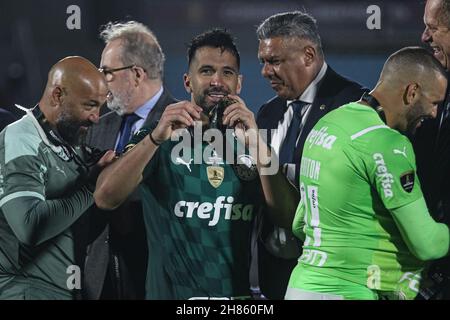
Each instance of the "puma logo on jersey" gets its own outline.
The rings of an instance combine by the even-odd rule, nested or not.
[[[184,165],[188,168],[189,172],[192,172],[190,166],[193,160],[194,159],[190,159],[190,161],[189,162],[185,162],[182,158],[178,157],[177,156],[175,163],[178,165]]]
[[[63,170],[58,166],[56,165],[55,167],[56,171],[60,172],[62,174],[67,178],[67,176],[64,170]]]
[[[393,149],[393,153],[395,154],[399,154],[405,156],[403,157],[407,158],[406,151],[406,147],[404,147],[403,150],[404,151],[402,151],[398,149]]]
[[[378,153],[374,153],[376,154],[373,154],[373,159],[375,160],[376,168],[376,175],[378,179],[379,180],[384,193],[384,195],[387,199],[393,197],[392,185],[394,181],[392,174],[389,173],[382,154]]]
[[[307,138],[307,143],[309,143],[309,148],[312,148],[313,145],[321,146],[326,149],[331,150],[332,147],[334,143],[337,139],[337,137],[333,135],[330,135],[327,133],[328,127],[323,127],[318,130],[313,130],[312,129]]]
[[[210,220],[207,226],[216,226],[222,214],[224,220],[236,220],[251,221],[253,214],[253,210],[254,206],[249,204],[246,205],[242,204],[234,204],[234,197],[230,196],[227,197],[223,196],[218,196],[215,203],[205,202],[202,203],[198,202],[178,201],[174,208],[174,214],[180,218],[193,218],[194,214],[200,219]]]

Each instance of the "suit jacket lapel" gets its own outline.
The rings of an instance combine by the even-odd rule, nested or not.
[[[119,132],[122,120],[123,119],[114,112],[115,111],[110,111],[102,116],[99,121],[99,123],[92,126],[89,131],[86,140],[87,144],[94,146],[103,150],[112,149],[114,148],[118,132]]]
[[[333,101],[333,96],[327,94],[328,86],[333,80],[334,71],[329,67],[328,67],[324,77],[320,83],[318,90],[307,119],[303,128],[295,151],[294,160],[295,163],[300,163],[300,161],[304,145],[307,137],[310,132],[315,125],[325,114],[329,112]]]
[[[277,97],[275,101],[271,102],[269,107],[271,112],[266,115],[262,115],[257,117],[257,124],[259,128],[263,128],[268,130],[267,137],[267,143],[271,144],[271,129],[277,129],[279,123],[283,118],[287,108],[286,104],[286,100],[281,98]]]
[[[114,116],[111,116],[108,122],[103,128],[104,131],[108,131],[109,130],[115,134],[109,134],[106,132],[102,135],[100,136],[104,136],[105,142],[110,148],[114,148],[115,146],[116,141],[118,133],[120,130],[121,125],[122,121],[122,117],[121,117],[114,113]]]
[[[285,99],[278,98],[280,99],[279,104],[278,102],[276,106],[271,107],[271,111],[270,116],[266,117],[261,117],[258,122],[258,126],[262,128],[272,129],[276,129],[278,126],[280,120],[282,120],[287,109],[286,103],[287,103]]]
[[[94,146],[103,150],[110,149],[114,149],[115,145],[122,121],[122,118],[113,111],[111,111],[101,116],[99,123],[91,127],[88,133],[86,140],[87,144]],[[144,123],[144,126],[148,126],[156,123],[167,105],[176,101],[174,100],[166,88],[164,88],[163,93],[147,117]]]
[[[170,94],[166,88],[165,87],[161,96],[151,111],[148,115],[147,118],[144,123],[143,127],[153,127],[157,123],[166,107],[170,104],[176,102],[176,101]]]

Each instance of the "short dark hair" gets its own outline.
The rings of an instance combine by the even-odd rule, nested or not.
[[[215,28],[216,29],[209,30],[201,34],[194,37],[188,46],[187,54],[188,58],[188,65],[190,66],[196,52],[199,48],[206,47],[220,48],[222,51],[228,51],[236,58],[237,62],[238,68],[240,68],[240,55],[233,38],[231,34],[225,29]]]
[[[258,40],[263,40],[277,37],[307,39],[317,46],[320,55],[323,55],[321,40],[315,18],[306,12],[298,11],[279,13],[271,16],[264,20],[257,28],[257,34]]]
[[[411,46],[400,49],[391,55],[390,55],[385,64],[383,71],[395,73],[399,72],[401,70],[408,69],[413,72],[417,69],[419,72],[421,67],[427,70],[436,72],[447,78],[447,74],[446,71],[438,60],[427,50],[421,47]]]
[[[123,50],[121,54],[121,59],[124,65],[128,65],[135,64],[145,69],[150,79],[162,79],[165,59],[165,56],[157,39],[153,32],[146,26],[140,22],[132,21],[125,22],[110,22],[103,26],[102,27],[100,35],[101,39],[107,44],[117,39],[121,39],[123,42]]]

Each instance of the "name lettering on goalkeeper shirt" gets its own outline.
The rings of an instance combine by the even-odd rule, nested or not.
[[[319,180],[320,170],[321,163],[318,161],[310,159],[306,157],[302,157],[300,171],[300,175],[304,176],[310,179],[316,180],[317,181]]]

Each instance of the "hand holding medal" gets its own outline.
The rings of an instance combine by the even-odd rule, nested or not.
[[[257,126],[255,118],[253,113],[247,107],[245,103],[239,96],[230,94],[227,98],[234,102],[228,106],[223,112],[223,125],[234,128],[237,139],[247,147],[252,147],[248,145],[250,141],[256,141],[256,139],[249,139],[248,135],[249,131],[256,133],[257,131]]]

